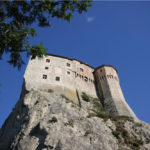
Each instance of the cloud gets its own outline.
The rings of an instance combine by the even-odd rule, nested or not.
[[[93,21],[94,21],[94,17],[87,17],[87,22],[89,23]]]

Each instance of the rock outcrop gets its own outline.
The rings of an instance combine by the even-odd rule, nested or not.
[[[150,150],[150,125],[145,123],[141,121],[135,123],[131,118],[123,116],[117,117],[118,116],[113,116],[105,112],[102,107],[98,100],[90,97],[86,102],[83,96],[80,106],[77,105],[71,102],[68,98],[63,95],[57,95],[54,91],[50,90],[46,91],[36,91],[32,89],[31,91],[26,91],[24,88],[23,91],[18,102],[10,115],[3,125],[0,131],[0,150]]]

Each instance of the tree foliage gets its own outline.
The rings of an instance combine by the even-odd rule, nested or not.
[[[36,45],[31,45],[28,38],[36,36],[36,31],[32,26],[32,24],[36,22],[41,27],[50,27],[52,18],[59,18],[65,20],[69,22],[72,17],[74,12],[77,11],[78,13],[82,13],[83,11],[87,11],[87,8],[91,6],[91,0],[86,0],[82,1],[78,0],[67,0],[63,1],[55,0],[36,0],[32,1],[24,0],[18,1],[13,0],[9,1],[0,1],[0,59],[2,59],[2,55],[7,52],[10,56],[10,60],[9,58],[8,63],[19,69],[21,68],[22,64],[24,64],[24,62],[21,56],[22,52],[26,52],[27,56],[31,55],[31,58],[35,58],[36,56],[41,57],[46,54],[46,50],[43,46],[42,44]]]

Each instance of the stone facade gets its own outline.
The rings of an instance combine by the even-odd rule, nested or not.
[[[118,115],[123,115],[130,116],[137,119],[135,115],[126,102],[123,95],[122,91],[120,87],[119,80],[116,69],[112,66],[104,65],[97,68],[96,69],[89,65],[82,62],[78,60],[60,56],[56,55],[48,54],[46,57],[33,59],[32,61],[30,58],[27,68],[25,72],[24,78],[26,83],[26,89],[29,90],[33,89],[42,90],[55,90],[56,93],[64,95],[78,104],[81,93],[84,92],[93,97],[99,97],[103,102],[105,109],[111,113]]]
[[[112,66],[104,65],[95,69],[95,77],[97,82],[97,86],[98,90],[97,91],[99,96],[102,99],[106,110],[111,113],[117,115],[132,116],[136,121],[137,119],[134,113],[131,109],[126,102],[124,97],[119,83],[119,79],[117,74],[117,70]]]

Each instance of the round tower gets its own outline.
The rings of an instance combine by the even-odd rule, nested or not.
[[[97,86],[97,91],[100,98],[103,99],[104,106],[107,111],[113,114],[118,115],[122,115],[132,117],[137,120],[137,118],[136,116],[129,106],[126,102],[121,89],[118,76],[117,71],[113,66],[107,65],[103,65],[95,69],[95,75]]]

